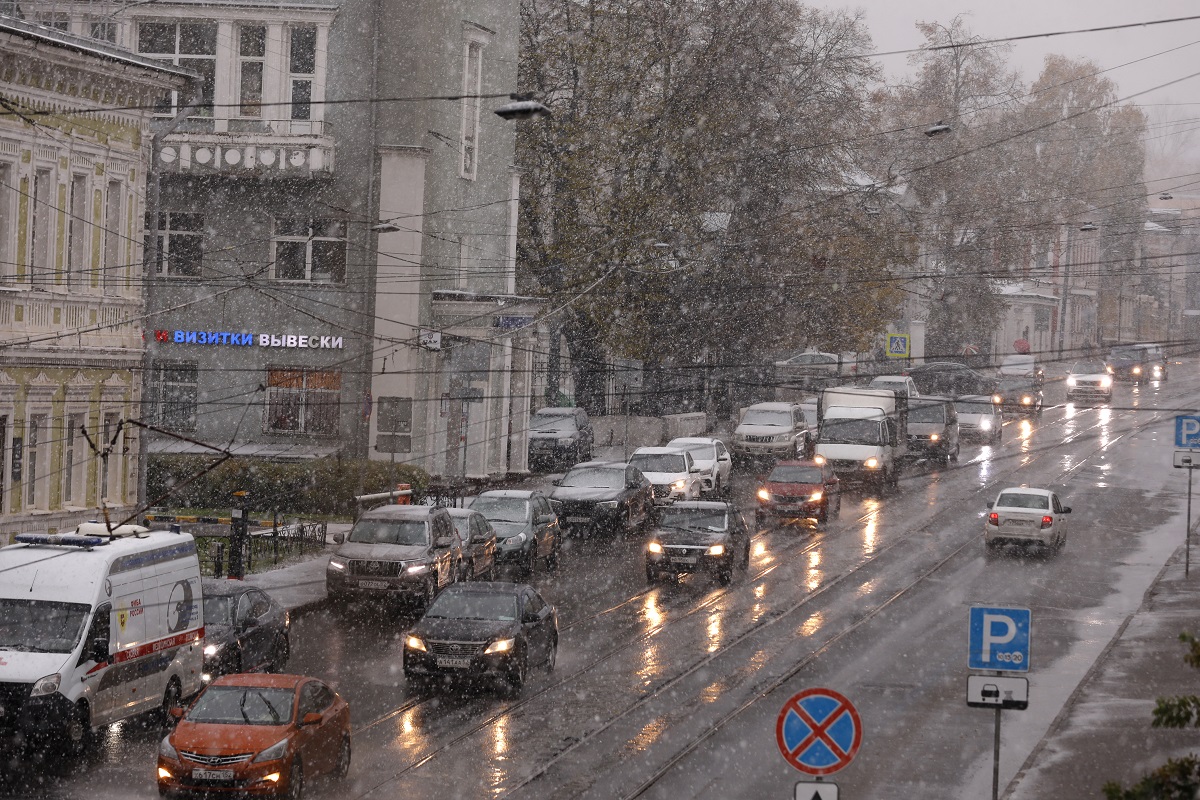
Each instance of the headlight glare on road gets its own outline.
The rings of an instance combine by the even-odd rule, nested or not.
[[[809,497],[810,501],[815,502],[822,500],[823,496],[823,491],[816,491]]]
[[[422,652],[426,652],[426,647],[422,639],[413,635],[408,635],[405,640],[405,646],[406,648]]]
[[[719,556],[724,554],[725,550],[725,546],[722,544],[715,544],[710,546],[707,552],[708,555],[715,556]]]
[[[765,502],[770,501],[770,492],[765,488],[760,488],[756,494],[759,499]]]
[[[506,653],[512,650],[516,640],[512,638],[507,638],[494,641],[485,648],[484,654]]]
[[[663,551],[663,546],[658,542],[653,541],[648,543],[647,550],[652,553],[661,554]]]
[[[864,461],[864,467],[868,469],[876,469],[879,465],[879,460],[875,457],[870,457]]]

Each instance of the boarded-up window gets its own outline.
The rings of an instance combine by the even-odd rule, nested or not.
[[[267,391],[267,412],[264,422],[265,431],[283,433],[302,433],[320,436],[330,436],[338,434],[341,384],[341,372],[336,370],[316,370],[282,368],[268,370]]]

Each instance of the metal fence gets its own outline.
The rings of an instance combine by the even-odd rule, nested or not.
[[[243,553],[244,570],[249,573],[266,564],[276,565],[324,549],[326,545],[327,526],[326,522],[297,522],[286,524],[277,524],[269,528],[254,529],[250,531]],[[231,551],[231,533],[227,530],[220,532],[208,533],[192,531],[196,541],[203,575],[221,577],[227,573]]]

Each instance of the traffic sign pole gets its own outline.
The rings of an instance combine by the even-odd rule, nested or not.
[[[1187,508],[1186,514],[1185,531],[1185,578],[1188,577],[1190,565],[1190,529],[1192,494],[1192,485],[1193,469],[1187,469],[1188,477]]]
[[[995,711],[994,750],[994,756],[992,788],[992,800],[998,800],[999,796],[999,775],[1000,755],[1001,733],[1001,717],[1002,711],[1001,707],[997,707]]]

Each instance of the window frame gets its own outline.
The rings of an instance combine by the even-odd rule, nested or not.
[[[482,90],[483,59],[486,42],[476,36],[468,36],[463,40],[462,81],[462,115],[460,137],[459,177],[469,180],[476,180],[478,175],[479,147],[481,114],[481,100],[479,96]]]
[[[263,432],[270,434],[321,437],[325,438],[339,436],[341,428],[341,398],[343,387],[343,375],[341,369],[299,367],[291,366],[278,366],[267,368],[267,390],[264,402]],[[318,409],[327,404],[332,405],[333,409],[327,420],[328,429],[312,430],[314,415],[323,413]],[[330,380],[336,375],[337,388],[309,387],[309,379],[325,375],[325,380]],[[274,373],[279,373],[278,380],[292,381],[298,375],[301,381],[301,386],[272,385]],[[278,427],[277,421],[287,419],[294,402],[295,428]],[[324,402],[315,402],[319,398],[323,398]]]
[[[217,89],[216,73],[220,47],[219,23],[216,19],[187,18],[166,20],[150,18],[137,20],[134,28],[136,39],[135,52],[151,59],[199,72],[203,79],[203,89],[202,104],[188,119],[212,120],[215,116],[215,108]],[[211,53],[182,53],[183,37],[182,26],[213,26],[213,49]],[[151,25],[174,26],[173,52],[162,52],[143,50],[143,26]],[[169,104],[156,109],[152,112],[155,117],[171,117],[180,111],[180,94],[178,90],[171,90]],[[211,72],[196,71],[194,64],[201,61],[211,62]]]
[[[348,220],[331,217],[275,217],[273,224],[270,258],[271,270],[271,280],[296,284],[341,285],[346,284],[346,272],[348,268]],[[331,270],[329,280],[314,279],[315,252],[317,243],[335,242],[340,245],[341,262],[340,267],[341,272],[340,277]],[[279,259],[280,243],[301,243],[305,244],[304,253],[304,278],[280,277],[279,273],[280,257]],[[279,234],[280,223],[285,220],[303,221],[307,234]],[[341,236],[318,235],[317,231],[323,229],[324,224],[334,223],[340,227]]]
[[[236,47],[235,52],[237,74],[234,79],[234,89],[236,93],[232,118],[259,120],[263,118],[263,105],[268,69],[267,65],[268,55],[267,44],[270,34],[268,25],[264,22],[252,23],[237,23]],[[260,64],[260,73],[258,77],[258,102],[250,104],[254,113],[247,113],[247,104],[243,94],[244,88],[245,64]],[[243,53],[244,36],[248,29],[262,29],[262,55],[247,55]]]
[[[205,227],[205,215],[197,212],[164,210],[160,212],[156,234],[158,239],[157,260],[154,273],[159,277],[174,279],[194,279],[203,277],[203,267]],[[172,248],[171,243],[173,239],[178,241],[196,239],[197,255],[193,265],[194,272],[183,272],[178,270],[177,263],[172,257]],[[194,217],[198,221],[197,230],[173,227],[172,222],[183,217]]]
[[[195,361],[164,360],[151,363],[150,380],[147,384],[147,399],[150,404],[148,416],[158,425],[169,430],[186,432],[196,430],[198,413],[199,379],[199,364]],[[165,410],[168,406],[166,391],[167,386],[176,387],[191,387],[191,394],[181,400],[176,400],[181,394],[174,394],[170,401],[172,408],[190,409],[185,418],[176,416],[174,412],[169,418]],[[179,372],[189,369],[193,371],[193,380],[189,382],[181,380],[167,381],[168,371]],[[179,419],[186,419],[181,425]]]

